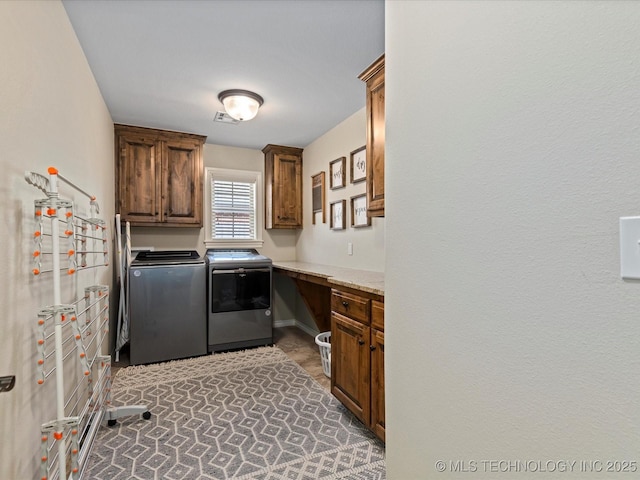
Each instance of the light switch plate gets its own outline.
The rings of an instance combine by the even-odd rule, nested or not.
[[[621,277],[627,279],[640,279],[640,217],[620,217],[620,255]]]

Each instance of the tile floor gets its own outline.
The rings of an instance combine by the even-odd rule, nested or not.
[[[330,391],[330,379],[324,375],[321,362],[319,347],[315,343],[314,338],[296,327],[283,327],[274,329],[274,343],[303,368],[319,383],[326,389]]]
[[[319,347],[315,344],[314,337],[309,335],[296,327],[283,327],[274,329],[274,343],[288,355],[293,360],[309,373],[309,375],[322,385],[325,389],[330,390],[330,379],[324,375],[321,362]],[[120,357],[120,362],[112,362],[112,374],[114,377],[118,369],[123,368],[129,365],[128,346],[122,349]]]

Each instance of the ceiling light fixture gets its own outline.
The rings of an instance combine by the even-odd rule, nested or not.
[[[263,104],[264,100],[261,96],[251,91],[236,89],[222,91],[217,97],[223,104],[227,113],[233,118],[240,121],[247,121],[253,119],[258,112],[259,107]]]

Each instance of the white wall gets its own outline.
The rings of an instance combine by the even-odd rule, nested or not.
[[[349,268],[377,271],[384,271],[384,218],[373,218],[371,227],[354,228],[350,227],[351,215],[347,213],[345,230],[330,230],[330,202],[346,199],[346,211],[350,211],[350,197],[367,192],[365,182],[352,184],[349,172],[350,152],[366,144],[366,112],[363,108],[317,139],[305,148],[303,154],[303,228],[299,233],[297,245],[297,261],[334,265]],[[321,214],[316,212],[316,224],[312,225],[311,202],[312,195],[311,176],[325,171],[326,211],[326,223],[322,223]],[[330,190],[329,163],[341,157],[346,157],[346,188]],[[347,255],[347,242],[353,243],[353,255]],[[365,86],[363,82],[363,97],[365,94]]]
[[[297,232],[296,257],[298,261],[339,266],[364,270],[384,271],[384,218],[373,218],[371,227],[351,228],[350,197],[367,192],[365,182],[351,183],[350,168],[350,152],[366,144],[366,109],[363,108],[305,147],[303,154],[303,229]],[[322,171],[325,171],[325,207],[326,223],[322,223],[322,213],[315,213],[316,223],[312,224],[312,190],[311,177]],[[329,163],[341,157],[346,157],[346,187],[334,190],[330,189],[330,174]],[[330,230],[330,202],[346,199],[346,230]],[[310,332],[318,330],[314,320],[301,297],[295,294],[295,316],[298,325]],[[275,285],[284,292],[286,287],[295,288],[289,279],[280,279]],[[353,245],[353,255],[348,255],[347,245],[350,241]],[[288,320],[285,316],[278,320]],[[363,83],[363,96],[366,87]]]
[[[502,475],[481,461],[639,461],[640,443],[640,284],[619,279],[618,217],[640,214],[640,132],[640,4],[632,2],[448,2],[387,1],[386,6],[386,201],[386,315],[387,445],[388,477],[392,480],[474,478],[530,478],[509,465]],[[579,463],[561,478],[611,478],[622,474],[581,472]],[[476,461],[476,473],[452,473],[450,461]],[[537,473],[534,478],[558,478],[559,473]],[[446,472],[438,473],[436,461],[443,461]]]
[[[41,387],[36,384],[36,326],[38,310],[53,303],[50,274],[31,276],[32,233],[35,229],[33,201],[45,195],[23,180],[25,170],[46,174],[47,167],[54,166],[64,175],[97,196],[103,218],[112,220],[114,203],[113,148],[113,123],[61,3],[46,1],[14,2],[0,2],[0,142],[2,149],[0,160],[3,180],[0,184],[0,209],[4,214],[0,254],[3,274],[0,278],[0,304],[3,308],[0,332],[0,375],[16,374],[17,382],[13,391],[0,394],[0,479],[35,479],[39,468],[40,426],[55,417],[54,376]],[[62,303],[72,302],[86,284],[110,284],[112,272],[110,267],[84,271],[61,281]],[[86,199],[61,186],[61,196],[76,199],[79,207],[89,203]]]
[[[329,189],[329,162],[340,157],[346,157],[345,169],[349,170],[350,152],[366,144],[366,112],[363,108],[305,147],[303,153],[303,230],[284,230],[274,229],[263,232],[264,245],[260,252],[276,260],[293,260],[342,266],[350,268],[378,271],[384,271],[384,218],[373,218],[371,227],[355,228],[350,227],[350,215],[347,216],[347,228],[341,232],[329,229],[329,203],[345,198],[348,211],[350,198],[366,191],[365,181],[353,185],[348,172],[345,188],[334,190]],[[195,249],[204,254],[204,229],[188,228],[132,227],[132,242],[135,247],[153,246],[157,249]],[[212,167],[261,171],[264,179],[264,155],[260,150],[205,144],[204,149],[204,167]],[[325,170],[326,178],[326,223],[322,223],[320,214],[316,214],[316,224],[312,225],[311,204],[311,176]],[[353,255],[347,255],[347,242],[353,242]]]
[[[195,249],[203,256],[206,250],[204,243],[204,228],[173,228],[151,227],[132,227],[132,244],[137,247],[153,246],[157,249]],[[240,170],[261,171],[264,178],[264,155],[260,150],[232,147],[210,144],[204,144],[204,167],[226,168]],[[296,244],[297,232],[293,230],[264,230],[263,235],[264,245],[258,251],[274,260],[288,261],[296,259]],[[301,302],[295,291],[295,286],[276,275],[274,279],[274,321],[294,321],[296,305]]]
[[[132,244],[138,247],[153,246],[157,249],[197,249],[201,255],[205,253],[203,228],[173,228],[151,227],[132,227]],[[205,144],[203,162],[205,167],[227,168],[231,169],[257,171],[262,172],[264,179],[264,155],[260,150]],[[288,230],[265,230],[263,234],[264,246],[259,250],[263,254],[275,260],[295,260],[296,254],[296,232]]]
[[[329,229],[329,202],[346,198],[348,210],[350,197],[367,191],[364,182],[352,184],[348,173],[346,187],[335,191],[329,188],[329,162],[343,156],[347,157],[345,167],[349,169],[350,152],[366,144],[366,113],[364,107],[306,147],[303,153],[303,230],[286,230],[272,229],[263,231],[264,246],[259,251],[272,259],[283,261],[294,260],[367,270],[384,271],[384,219],[374,218],[370,227],[354,229],[350,227],[350,216],[347,216],[347,228],[341,232]],[[157,249],[195,249],[204,254],[204,229],[176,228],[132,227],[132,242],[135,247],[153,246]],[[212,167],[262,171],[264,179],[264,154],[259,150],[204,144],[204,167]],[[274,320],[278,322],[296,321],[316,331],[315,322],[289,279],[276,274],[274,282],[275,289]],[[311,206],[311,176],[323,170],[326,172],[326,223],[322,223],[320,214],[316,214],[316,224],[312,225]],[[347,254],[347,242],[353,242],[353,256]]]

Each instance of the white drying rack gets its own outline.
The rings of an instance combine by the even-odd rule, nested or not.
[[[145,405],[110,407],[111,373],[111,357],[102,353],[102,344],[109,327],[109,287],[102,285],[86,286],[82,298],[70,304],[62,304],[60,284],[62,275],[61,260],[65,255],[67,260],[66,275],[74,275],[78,270],[108,266],[108,241],[105,222],[98,217],[99,207],[95,198],[60,175],[55,168],[49,167],[49,178],[33,172],[25,172],[25,180],[45,193],[47,197],[34,202],[37,228],[34,233],[33,275],[52,273],[53,289],[53,304],[42,308],[38,313],[37,347],[38,383],[42,385],[54,372],[56,381],[56,418],[43,424],[40,442],[42,480],[80,480],[96,434],[103,419],[113,426],[117,418],[141,413],[146,420],[151,415]],[[59,179],[90,198],[90,216],[86,218],[74,215],[73,203],[59,198],[57,183]],[[61,252],[61,241],[67,242],[66,252]],[[65,375],[73,380],[65,385]]]

